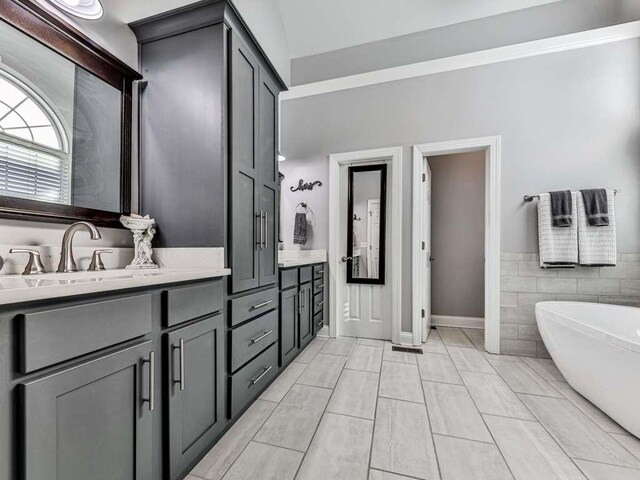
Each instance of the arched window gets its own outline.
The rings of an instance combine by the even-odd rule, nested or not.
[[[61,122],[52,109],[34,90],[11,74],[0,69],[0,195],[66,204],[70,203],[71,167],[71,159],[68,140]]]

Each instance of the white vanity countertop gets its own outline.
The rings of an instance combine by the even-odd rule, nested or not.
[[[281,250],[279,253],[279,268],[285,268],[301,266],[327,262],[327,254],[326,250]]]
[[[40,275],[0,275],[0,305],[5,305],[47,299],[68,297],[78,295],[112,291],[218,277],[230,275],[231,270],[223,268],[161,268],[150,270],[115,269],[98,272],[51,273]]]

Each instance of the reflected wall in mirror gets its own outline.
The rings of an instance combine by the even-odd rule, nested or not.
[[[0,195],[24,199],[116,212],[121,210],[120,171],[121,92],[109,84],[4,22],[0,22]]]
[[[379,164],[353,167],[349,167],[348,211],[347,250],[347,283],[358,284],[372,284],[385,285],[385,244],[386,190],[387,164]]]

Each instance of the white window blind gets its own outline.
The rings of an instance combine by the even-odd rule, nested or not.
[[[9,143],[0,139],[0,195],[66,204],[70,203],[69,193],[70,189],[70,166],[67,156],[62,157],[40,151],[33,148],[27,148],[13,143]]]

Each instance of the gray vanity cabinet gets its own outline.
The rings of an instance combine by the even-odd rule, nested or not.
[[[205,247],[222,246],[225,240],[225,219],[226,189],[223,127],[225,70],[223,60],[225,49],[225,26],[219,24],[164,37],[165,31],[159,32],[147,25],[134,28],[140,39],[141,70],[145,78],[144,88],[140,92],[140,209],[157,220],[157,234],[153,244],[162,247]]]
[[[277,165],[278,149],[278,96],[280,90],[265,70],[261,69],[260,74],[259,103],[259,142],[258,147],[260,170],[260,211],[264,212],[264,241],[263,248],[260,252],[260,286],[276,284],[278,280],[278,252],[279,208],[279,178]]]
[[[288,363],[297,355],[298,351],[298,288],[291,288],[280,292],[280,366],[284,365]]]
[[[23,415],[22,419],[23,445],[21,460],[24,480],[147,480],[151,478],[152,444],[151,440],[154,393],[150,389],[149,374],[153,375],[154,362],[149,362],[152,355],[151,342],[148,341],[20,385]]]
[[[233,31],[231,37],[231,127],[230,170],[231,174],[230,237],[230,266],[232,270],[231,291],[236,293],[277,283],[278,180],[277,161],[277,134],[278,96],[280,89],[261,64],[251,48]]]
[[[318,314],[318,306],[314,303],[319,297],[314,294],[314,282],[312,282],[312,272],[317,282],[320,278],[319,274],[309,266],[304,267],[280,269],[280,363],[281,367],[289,363],[313,338],[322,326],[315,323],[320,322],[323,313]]]
[[[131,24],[140,45],[141,70],[145,78],[140,97],[140,196],[142,209],[156,218],[158,227],[157,244],[164,247],[227,247],[229,266],[232,270],[230,294],[277,283],[278,180],[277,163],[278,144],[277,140],[278,94],[286,87],[230,2],[220,0],[199,2]]]
[[[230,168],[231,188],[230,222],[231,238],[229,247],[232,272],[232,292],[238,292],[258,287],[260,283],[259,267],[260,253],[264,243],[263,217],[261,213],[260,190],[260,166],[258,154],[258,133],[259,78],[260,74],[258,60],[237,34],[231,33],[232,90],[231,95],[231,164]]]
[[[308,282],[299,286],[299,326],[300,348],[302,348],[312,340],[314,332],[313,326],[312,303],[312,284]]]
[[[224,316],[219,312],[217,315],[165,334],[165,356],[167,363],[165,382],[166,396],[168,404],[165,408],[167,419],[166,444],[169,451],[166,457],[170,480],[180,478],[187,468],[209,447],[226,424],[224,412],[225,394],[225,365]]]

